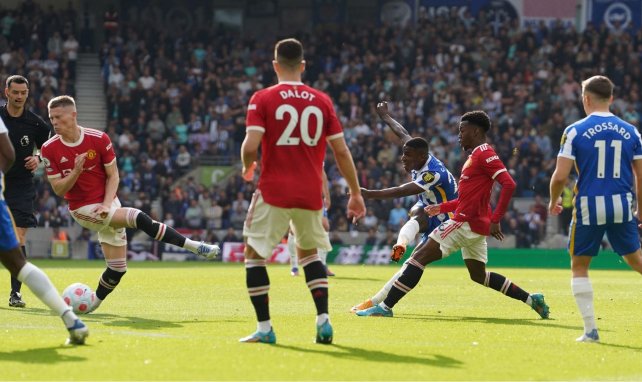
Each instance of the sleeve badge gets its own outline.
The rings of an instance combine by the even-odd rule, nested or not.
[[[422,180],[426,183],[431,183],[435,178],[435,177],[434,173],[430,172],[427,172],[422,175]]]

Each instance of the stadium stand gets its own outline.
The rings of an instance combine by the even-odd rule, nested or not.
[[[513,206],[503,225],[518,248],[544,245],[545,233],[563,233],[565,221],[548,218],[540,196],[545,198],[563,126],[581,117],[579,79],[602,72],[614,80],[617,92],[614,112],[638,125],[642,108],[640,97],[640,51],[634,48],[642,45],[642,29],[615,30],[590,24],[582,32],[560,23],[522,28],[513,21],[489,23],[471,17],[419,12],[416,24],[406,28],[383,25],[377,28],[336,25],[297,35],[307,45],[305,81],[327,92],[333,98],[364,188],[379,188],[405,183],[408,179],[399,163],[400,148],[393,134],[379,120],[374,109],[378,100],[389,100],[392,115],[414,135],[428,138],[433,152],[456,175],[465,158],[457,142],[457,120],[464,111],[480,108],[493,118],[492,143],[518,183]],[[150,17],[136,20],[123,9],[115,27],[111,27],[97,48],[107,102],[107,131],[116,147],[121,175],[120,199],[160,219],[171,220],[176,227],[205,227],[222,235],[231,228],[237,231],[242,227],[243,207],[236,202],[249,200],[255,185],[243,182],[237,171],[217,184],[201,185],[197,169],[201,164],[238,165],[239,148],[243,139],[245,107],[253,91],[274,84],[269,41],[248,37],[222,27],[197,25],[174,32]],[[43,116],[47,100],[55,94],[74,93],[74,51],[64,48],[78,30],[77,15],[37,8],[0,11],[1,79],[10,73],[25,73],[32,81],[31,108]],[[381,242],[398,227],[413,199],[368,202],[370,223],[354,227],[344,218],[345,185],[330,155],[325,166],[331,182],[332,206],[329,211],[331,230],[342,234],[360,230],[362,239],[375,220]],[[62,203],[46,193],[47,185],[41,183],[39,205],[42,224],[52,226],[70,224]],[[141,14],[156,11],[152,7],[140,9]]]

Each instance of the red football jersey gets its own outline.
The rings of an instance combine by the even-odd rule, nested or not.
[[[440,211],[449,212],[456,206],[453,220],[461,222],[468,222],[473,232],[484,235],[489,235],[491,218],[491,212],[490,200],[493,184],[498,176],[505,172],[510,177],[505,166],[491,146],[485,143],[473,149],[463,166],[459,182],[458,198],[442,204]],[[502,204],[508,204],[513,188],[505,190],[511,194],[502,199]],[[503,216],[506,207],[498,203],[497,210]],[[501,216],[495,218],[501,219]]]
[[[70,143],[63,140],[60,135],[56,135],[43,144],[41,151],[48,178],[66,177],[74,169],[75,157],[83,153],[87,153],[83,171],[72,188],[63,196],[69,203],[69,209],[74,210],[86,205],[103,202],[105,192],[106,174],[104,166],[114,163],[116,159],[110,138],[103,132],[93,129],[80,127],[81,131],[80,139],[76,142]]]
[[[343,136],[342,128],[334,110],[332,102],[326,94],[299,82],[281,82],[276,85],[256,92],[250,99],[246,119],[246,130],[263,132],[261,147],[261,172],[258,187],[266,203],[280,208],[299,208],[313,210],[322,209],[322,170],[328,140],[339,138]]]

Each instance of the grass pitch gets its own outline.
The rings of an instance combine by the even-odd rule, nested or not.
[[[583,330],[570,289],[570,270],[495,269],[529,291],[543,291],[551,308],[551,320],[543,320],[526,305],[469,281],[465,268],[428,267],[419,285],[394,308],[395,318],[361,318],[348,313],[350,307],[375,293],[398,268],[382,266],[332,266],[338,277],[331,279],[330,308],[335,334],[335,345],[315,345],[315,309],[303,277],[291,277],[286,266],[269,266],[271,311],[278,344],[238,344],[238,339],[255,331],[255,316],[245,288],[243,265],[200,263],[131,264],[120,286],[95,313],[82,317],[91,329],[87,346],[63,347],[66,333],[61,322],[24,287],[25,310],[9,308],[4,301],[0,306],[0,380],[460,380],[641,380],[642,372],[639,361],[642,354],[642,278],[632,271],[592,271],[601,344],[577,344],[574,340]],[[36,261],[49,275],[59,290],[74,282],[83,282],[94,288],[104,265],[100,262]],[[1,296],[8,296],[9,273],[3,272]]]

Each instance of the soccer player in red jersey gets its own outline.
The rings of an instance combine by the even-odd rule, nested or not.
[[[276,343],[276,338],[271,325],[268,302],[269,280],[265,261],[290,225],[296,237],[297,254],[317,310],[317,343],[332,343],[333,331],[328,314],[328,282],[325,269],[317,253],[317,248],[330,250],[331,246],[322,224],[322,173],[327,143],[331,147],[338,167],[348,184],[350,195],[347,207],[349,217],[360,218],[365,215],[365,207],[351,154],[343,137],[343,131],[334,110],[333,103],[327,95],[302,83],[301,79],[305,64],[302,44],[294,39],[285,39],[276,44],[273,65],[279,84],[256,92],[250,100],[247,111],[246,134],[241,151],[244,178],[252,169],[261,146],[261,170],[257,190],[253,196],[244,225],[246,281],[249,294],[259,322],[256,332],[240,340],[246,342]]]
[[[505,237],[501,231],[500,222],[505,213],[515,187],[514,181],[494,150],[486,141],[486,135],[491,125],[490,119],[484,111],[472,111],[464,114],[460,119],[459,132],[459,140],[462,148],[471,153],[463,166],[459,182],[459,194],[457,199],[424,207],[429,216],[454,212],[452,219],[444,222],[431,232],[428,240],[415,249],[403,273],[395,283],[383,302],[368,309],[356,312],[361,316],[392,316],[392,308],[402,297],[416,286],[422,275],[426,265],[446,257],[460,249],[471,279],[478,283],[496,290],[512,298],[522,301],[531,307],[543,318],[549,318],[549,309],[542,294],[529,294],[504,276],[497,273],[486,271],[487,253],[486,236],[490,235],[501,241]],[[494,181],[503,185],[495,211],[491,211],[490,198]]]
[[[52,99],[48,105],[50,119],[55,131],[56,135],[43,144],[41,151],[46,170],[47,177],[56,195],[63,197],[69,202],[69,209],[74,220],[83,227],[96,231],[103,250],[107,266],[100,279],[96,292],[97,298],[90,311],[95,310],[107,296],[116,287],[127,270],[126,256],[127,248],[126,228],[140,229],[154,239],[181,247],[209,259],[215,257],[220,251],[218,246],[190,240],[164,224],[156,221],[138,209],[122,207],[116,195],[119,183],[119,178],[115,154],[109,136],[101,131],[82,127],[77,124],[77,113],[74,99],[69,96],[60,96]]]

